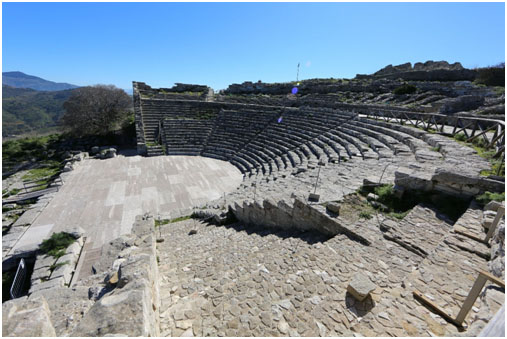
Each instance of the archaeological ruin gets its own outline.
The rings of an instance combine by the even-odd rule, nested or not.
[[[153,88],[144,82],[132,82],[137,149],[124,152],[115,148],[77,149],[69,159],[58,190],[42,196],[13,223],[2,239],[3,270],[16,271],[11,299],[3,303],[3,336],[18,336],[453,336],[504,335],[505,282],[505,203],[497,198],[505,192],[505,89],[475,84],[476,73],[456,63],[430,62],[388,66],[371,75],[358,75],[353,79],[313,79],[287,83],[243,82],[216,93],[205,85],[176,84],[173,88]],[[41,248],[41,241],[60,232],[68,235],[71,243],[57,258]],[[2,200],[14,208],[19,196]]]

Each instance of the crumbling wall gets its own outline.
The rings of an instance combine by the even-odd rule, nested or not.
[[[95,267],[102,270],[70,287],[61,286],[39,290],[26,297],[12,300],[3,304],[3,335],[26,336],[159,336],[159,309],[160,305],[158,267],[156,256],[156,242],[153,216],[137,216],[131,234],[122,236],[106,246],[103,256]]]
[[[289,229],[297,229],[305,231],[316,231],[328,236],[333,236],[339,234],[344,234],[355,240],[367,245],[370,244],[370,240],[365,237],[365,232],[357,230],[355,225],[346,225],[337,218],[333,218],[326,213],[325,207],[317,205],[309,205],[303,199],[296,197],[293,203],[282,200],[276,202],[271,199],[266,199],[261,202],[257,201],[243,201],[242,206],[237,203],[230,207],[231,211],[237,219],[245,223],[270,227]]]

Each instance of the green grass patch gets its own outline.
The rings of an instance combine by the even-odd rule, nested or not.
[[[56,269],[67,264],[69,264],[69,261],[65,261],[65,262],[56,263],[52,264],[49,268],[52,273],[55,269]]]
[[[75,240],[70,234],[63,232],[58,233],[54,233],[50,238],[43,241],[40,246],[40,249],[42,252],[54,257],[54,258],[58,258],[64,255],[67,247],[72,244]]]
[[[8,192],[8,196],[17,195],[21,190],[22,189],[15,188],[13,189]]]
[[[493,193],[488,191],[476,197],[476,201],[480,204],[484,206],[485,205],[491,201],[498,201],[500,202],[505,200],[505,192],[499,193]]]
[[[472,148],[476,151],[478,155],[485,159],[489,161],[491,169],[483,170],[480,174],[484,176],[497,175],[505,178],[505,168],[504,163],[501,159],[492,157],[497,153],[493,148],[487,149],[487,142],[483,138],[479,137],[474,139],[470,142],[466,142],[467,138],[468,139],[464,133],[459,133],[454,136],[455,140],[464,145]]]
[[[51,177],[59,173],[60,169],[59,166],[57,167],[48,167],[32,169],[27,172],[22,178],[25,181],[32,181],[45,178]]]
[[[438,147],[431,147],[430,150],[435,152],[439,152],[440,150],[440,146],[436,146]]]
[[[357,192],[365,197],[369,193],[375,193],[378,197],[377,201],[387,207],[387,210],[380,212],[397,219],[403,219],[409,212],[413,208],[419,204],[431,205],[454,221],[458,219],[464,212],[468,206],[469,201],[460,199],[455,197],[433,192],[407,191],[404,193],[402,198],[398,198],[395,194],[393,185],[387,184],[375,188],[369,187],[361,187]]]
[[[193,217],[190,215],[188,216],[184,216],[176,218],[171,219],[167,219],[155,220],[155,227],[157,227],[168,224],[173,223],[174,223],[190,219]]]
[[[371,219],[372,217],[371,213],[370,213],[366,211],[362,211],[359,213],[359,217],[363,219]]]
[[[464,142],[467,138],[465,134],[463,133],[458,133],[456,134],[455,134],[453,138],[458,141],[462,141]]]

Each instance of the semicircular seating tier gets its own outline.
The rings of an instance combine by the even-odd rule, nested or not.
[[[442,158],[442,154],[432,148],[434,141],[427,138],[428,133],[408,127],[365,118],[354,112],[336,108],[303,106],[295,107],[274,106],[231,102],[211,102],[195,100],[178,100],[143,94],[143,89],[148,88],[151,94],[153,89],[142,83],[134,83],[134,98],[136,117],[138,152],[150,155],[188,155],[209,157],[227,161],[235,166],[247,177],[258,174],[269,175],[288,173],[311,163],[337,163],[354,157],[379,159],[402,155],[412,155],[418,160],[434,160]]]

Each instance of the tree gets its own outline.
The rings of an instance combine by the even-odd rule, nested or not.
[[[123,90],[111,85],[96,85],[76,89],[69,98],[63,105],[65,112],[61,120],[62,127],[77,136],[90,135],[104,135],[120,127],[124,120],[128,118],[131,110],[132,102],[131,98]]]

